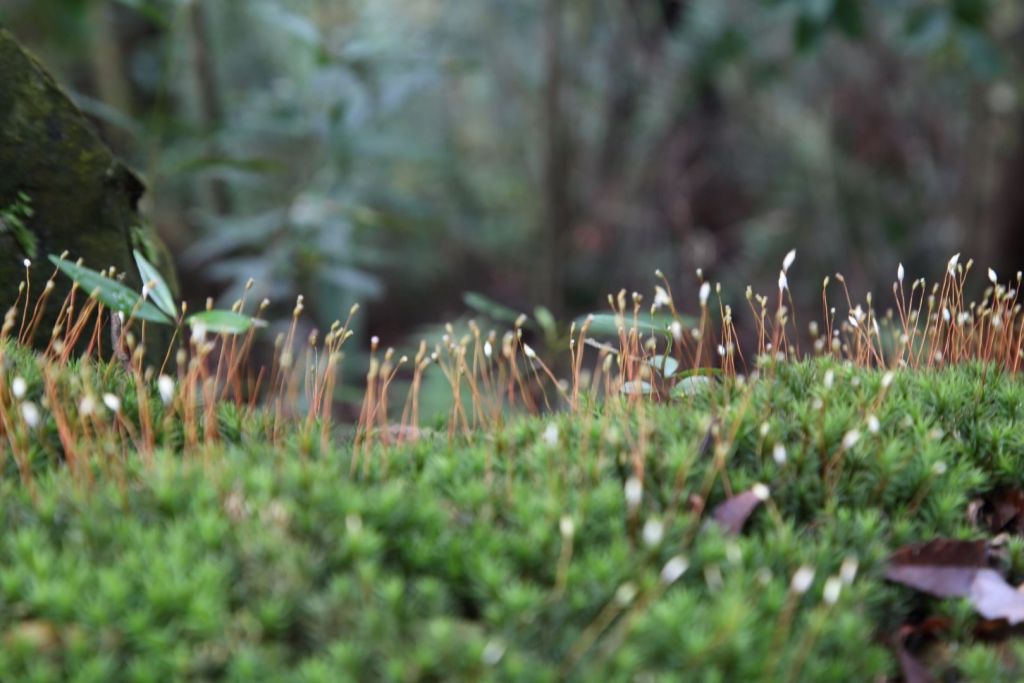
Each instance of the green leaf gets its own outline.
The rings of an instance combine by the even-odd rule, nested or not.
[[[117,3],[130,8],[158,26],[163,27],[167,27],[169,23],[166,10],[158,6],[154,0],[113,0]]]
[[[653,388],[651,384],[645,381],[627,381],[622,384],[621,393],[628,395],[640,394],[643,395],[648,395],[653,392]]]
[[[624,324],[627,330],[632,328],[634,320],[631,314],[620,319],[613,313],[598,313],[592,315],[592,319],[588,330],[589,334],[597,336],[618,336],[618,329],[620,324]],[[642,332],[649,332],[666,333],[674,319],[669,315],[652,316],[648,314],[639,314],[636,319],[637,329]],[[577,329],[586,322],[588,316],[582,316],[576,320]],[[693,319],[684,317],[680,320],[682,325],[693,325]]]
[[[674,358],[670,356],[660,355],[655,355],[648,359],[649,364],[665,378],[672,377],[678,369],[679,365],[678,361]]]
[[[711,378],[707,376],[699,375],[682,378],[673,388],[670,395],[674,397],[690,396],[710,386],[711,382]]]
[[[266,325],[265,321],[255,319],[247,315],[233,311],[217,310],[210,310],[194,314],[188,317],[187,321],[190,326],[202,325],[208,332],[219,334],[241,334],[253,327],[262,327]]]
[[[925,52],[937,50],[949,40],[951,28],[950,14],[938,7],[926,7],[910,12],[907,16],[905,28],[908,45],[914,51]]]
[[[982,29],[990,16],[991,4],[988,0],[953,0],[952,5],[952,13],[957,22],[969,27],[976,29]]]
[[[720,368],[704,367],[697,367],[678,372],[675,376],[676,379],[699,376],[716,377],[722,376],[724,373]]]
[[[978,30],[970,28],[961,28],[957,33],[961,45],[970,66],[977,75],[983,78],[994,78],[1002,72],[1004,67],[1003,58],[999,48],[989,36]]]
[[[837,0],[801,0],[800,4],[803,14],[817,22],[821,22],[827,19],[832,12]]]
[[[557,337],[557,327],[555,319],[550,310],[543,306],[537,306],[534,311],[534,317],[545,336],[546,340],[550,343]]]
[[[513,323],[519,318],[520,314],[512,309],[501,304],[477,292],[465,292],[463,295],[463,301],[467,307],[477,312],[488,316],[496,321],[501,321]]]
[[[833,20],[840,29],[847,37],[854,38],[862,37],[864,33],[865,25],[862,7],[862,0],[836,0],[833,10]]]
[[[25,221],[34,215],[30,197],[23,192],[19,192],[16,201],[8,207],[0,209],[0,234],[7,233],[11,234],[24,254],[31,260],[35,260],[38,255],[38,241],[35,235],[27,226]]]
[[[808,52],[817,45],[823,33],[822,24],[811,17],[807,15],[800,15],[797,19],[794,27],[793,34],[794,45],[797,51],[803,53]]]
[[[156,306],[173,319],[176,318],[176,307],[174,298],[169,287],[157,268],[147,261],[137,249],[132,251],[140,273],[144,287],[153,282],[151,296]]]
[[[110,309],[145,321],[162,324],[172,324],[173,321],[158,308],[148,301],[141,300],[141,295],[123,284],[105,276],[96,271],[60,258],[51,254],[48,259],[60,270],[79,285],[90,296],[95,294],[99,301]]]

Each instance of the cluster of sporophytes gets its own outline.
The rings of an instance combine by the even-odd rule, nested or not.
[[[695,285],[696,316],[688,317],[664,280],[649,306],[640,294],[611,296],[611,311],[558,329],[542,315],[515,316],[507,333],[486,332],[475,322],[405,356],[373,342],[358,421],[349,431],[332,423],[337,377],[354,310],[324,333],[299,339],[300,300],[266,371],[245,363],[257,330],[183,329],[160,365],[147,366],[140,296],[116,304],[74,287],[45,350],[27,349],[34,317],[28,289],[5,319],[0,346],[0,426],[5,459],[0,485],[0,680],[736,680],[847,681],[933,674],[954,680],[1017,680],[1024,671],[1024,651],[1009,621],[981,617],[970,600],[940,600],[885,580],[893,553],[906,544],[941,539],[983,539],[986,561],[1013,585],[1024,579],[1024,546],[1012,523],[1024,463],[1024,388],[1017,378],[1022,330],[1016,283],[993,282],[979,303],[965,303],[964,284],[971,265],[952,260],[937,287],[896,282],[894,309],[878,314],[870,301],[836,312],[824,297],[825,320],[810,326],[809,358],[802,358],[787,283],[788,255],[773,300],[750,293],[757,347],[744,359],[731,312],[710,282]],[[428,430],[416,394],[427,373],[442,373],[454,394],[449,414]],[[111,308],[124,315],[115,340],[129,360],[103,361]],[[410,388],[404,398],[391,395],[400,379]],[[565,354],[539,340],[564,342]]]

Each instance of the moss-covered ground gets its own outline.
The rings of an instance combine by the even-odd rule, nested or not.
[[[1024,383],[985,364],[886,374],[822,360],[780,364],[745,382],[720,381],[672,403],[617,399],[551,417],[516,418],[503,427],[466,435],[426,433],[406,445],[376,446],[354,463],[351,439],[329,439],[301,420],[269,440],[265,414],[221,405],[213,437],[186,449],[178,420],[166,419],[155,387],[146,399],[155,447],[152,452],[103,451],[105,429],[120,433],[142,420],[133,384],[121,370],[87,373],[75,362],[65,368],[67,396],[80,396],[82,375],[121,398],[120,404],[53,410],[33,354],[7,347],[2,393],[7,434],[0,497],[0,681],[439,681],[443,680],[840,681],[900,680],[896,633],[905,625],[939,620],[942,632],[905,641],[916,657],[941,680],[1020,680],[1024,673],[1024,642],[980,620],[965,600],[936,600],[882,580],[886,559],[900,546],[937,537],[991,538],[970,507],[995,489],[1020,486],[1024,464]],[[759,483],[771,489],[737,535],[710,521],[716,504]],[[93,451],[66,463],[56,412],[72,423],[87,418]],[[1009,581],[1024,581],[1024,542],[1014,535],[996,542]],[[36,426],[14,424],[25,401],[40,408]]]

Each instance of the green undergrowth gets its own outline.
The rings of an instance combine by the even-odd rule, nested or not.
[[[498,431],[453,438],[435,432],[403,446],[376,449],[351,477],[353,448],[339,437],[325,450],[297,424],[272,444],[263,434],[263,417],[222,407],[219,440],[185,451],[180,431],[160,420],[160,400],[151,395],[158,447],[152,457],[95,453],[86,477],[63,466],[53,420],[46,409],[32,355],[9,348],[5,377],[23,376],[44,417],[33,436],[31,487],[24,484],[8,453],[0,486],[0,681],[420,681],[465,680],[814,681],[899,680],[899,666],[889,639],[906,621],[934,613],[951,619],[943,645],[920,656],[942,680],[1020,680],[1024,673],[1024,641],[977,639],[977,618],[965,602],[932,600],[881,579],[886,558],[899,546],[936,537],[980,538],[967,513],[971,500],[1001,486],[1019,486],[1024,468],[1024,384],[981,364],[937,371],[899,372],[885,392],[882,373],[818,361],[782,365],[743,386],[726,381],[673,404],[584,406],[575,414],[516,419]],[[771,487],[771,499],[753,513],[741,534],[731,537],[709,519],[715,504],[758,483]],[[860,568],[833,604],[823,598],[823,585],[854,557]],[[1014,536],[1006,541],[1007,577],[1015,584],[1024,580],[1024,545]],[[629,510],[623,489],[639,455],[643,462],[643,494],[637,509]],[[137,403],[128,379],[116,373],[110,378],[128,422],[136,419]],[[793,591],[790,581],[800,566],[815,570],[807,592]],[[669,585],[663,571],[672,558],[685,558],[686,572]],[[713,421],[720,436],[702,448]],[[68,383],[77,382],[82,369],[70,366]]]

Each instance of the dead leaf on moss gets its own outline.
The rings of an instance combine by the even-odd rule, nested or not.
[[[930,641],[949,628],[949,619],[944,617],[937,617],[933,616],[917,623],[903,625],[893,639],[893,645],[896,653],[904,683],[932,683],[935,679],[924,664],[912,654],[907,645],[911,642],[916,643],[915,647],[919,647],[923,641]]]
[[[969,597],[972,604],[977,612],[987,619],[1004,619],[1012,626],[1024,621],[1024,594],[1019,591],[1009,584],[1005,580],[999,573],[991,569],[982,569],[977,571],[970,588]]]
[[[1018,626],[1010,626],[1006,620],[1002,619],[990,619],[980,618],[973,628],[972,633],[976,640],[988,642],[997,642],[1005,640],[1010,637],[1016,635],[1022,635],[1022,628]]]
[[[979,570],[988,568],[987,542],[983,540],[967,541],[947,539],[937,539],[930,542],[903,547],[893,554],[884,575],[886,579],[938,597],[964,597],[970,594],[972,583]]]
[[[933,683],[934,679],[928,669],[909,653],[901,642],[896,649],[896,653],[904,683]]]
[[[986,502],[981,498],[976,498],[971,500],[967,507],[966,514],[968,521],[972,527],[977,528],[981,526],[983,522],[982,515]]]
[[[967,597],[979,615],[988,620],[1005,620],[1012,626],[1024,621],[1024,594],[1008,583],[999,572],[989,567],[989,545],[985,540],[965,541],[946,539],[937,539],[926,543],[907,546],[894,553],[885,572],[886,579],[941,598]]]
[[[755,509],[770,496],[768,486],[759,483],[754,485],[751,489],[736,495],[719,504],[712,512],[712,518],[729,534],[737,535],[741,532],[746,522]]]
[[[980,509],[975,512],[976,517],[975,522],[980,522],[994,533],[1007,532],[1019,534],[1024,533],[1024,491],[1017,489],[999,489],[982,498]]]

